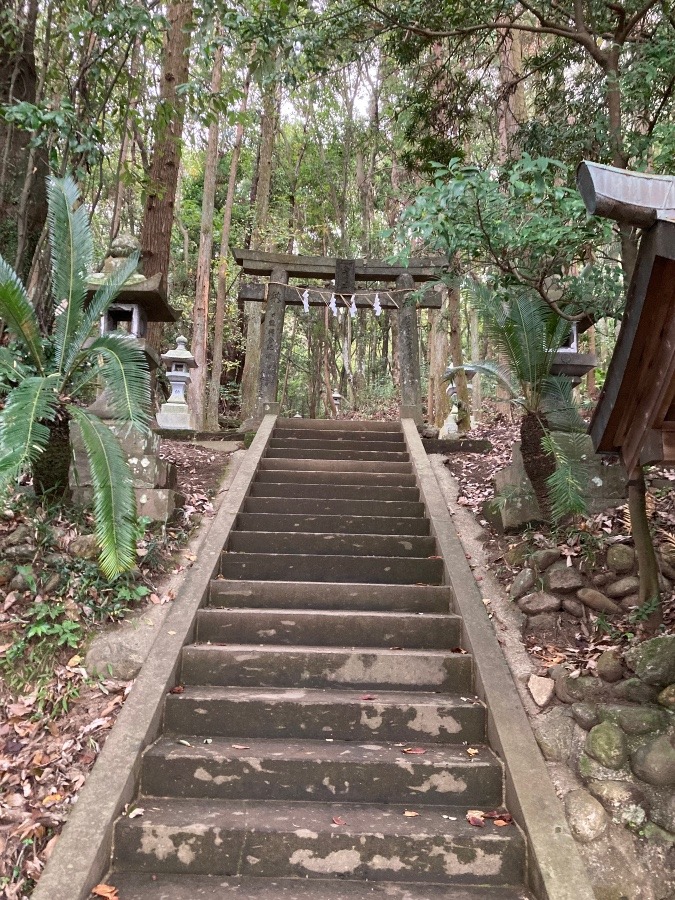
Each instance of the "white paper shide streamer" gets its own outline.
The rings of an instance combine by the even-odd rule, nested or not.
[[[356,296],[352,294],[351,300],[351,304],[349,308],[350,317],[354,318],[357,313]]]
[[[336,304],[336,298],[334,293],[330,296],[329,307],[334,317],[338,317],[338,312]]]
[[[380,316],[382,311],[379,293],[376,292],[373,304],[373,310],[376,317]]]
[[[302,295],[302,299],[303,307],[305,313],[309,313],[309,291],[306,289]]]

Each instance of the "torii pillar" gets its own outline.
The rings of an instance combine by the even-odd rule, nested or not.
[[[288,282],[289,276],[287,270],[276,266],[271,272],[265,314],[261,351],[257,411],[258,416],[269,414],[279,414],[280,406],[277,400],[278,381],[286,302],[283,288]]]
[[[401,397],[400,414],[401,419],[411,418],[419,425],[423,423],[421,392],[421,378],[419,352],[419,342],[416,306],[408,302],[409,293],[401,295],[402,299],[398,312],[399,322],[399,333],[398,352],[399,356]],[[403,273],[396,278],[396,287],[398,291],[413,291],[415,282],[409,273]]]

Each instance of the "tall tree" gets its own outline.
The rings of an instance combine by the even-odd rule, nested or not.
[[[208,326],[213,242],[213,220],[215,203],[216,181],[219,153],[219,136],[220,126],[217,114],[213,116],[209,127],[206,153],[199,248],[197,264],[195,301],[193,311],[192,352],[198,367],[193,371],[190,389],[191,408],[197,430],[203,430],[206,403]],[[211,83],[212,96],[217,96],[221,90],[222,78],[223,51],[222,44],[218,44],[215,55]]]
[[[189,71],[189,51],[193,10],[191,0],[174,0],[168,10],[168,26],[164,43],[160,81],[160,95],[155,114],[154,135],[154,148],[148,181],[141,239],[141,256],[144,276],[149,277],[161,272],[167,284],[170,267],[171,235],[182,146],[182,137],[185,109],[185,98],[178,88],[187,82]],[[147,340],[154,349],[159,349],[162,335],[161,323],[151,323],[148,328]]]

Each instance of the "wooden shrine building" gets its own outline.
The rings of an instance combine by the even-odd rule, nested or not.
[[[287,305],[320,306],[329,308],[335,314],[340,307],[353,311],[366,308],[378,315],[382,309],[397,310],[399,318],[399,359],[401,378],[401,417],[412,417],[421,424],[422,414],[417,308],[441,308],[441,294],[435,290],[418,291],[417,286],[439,279],[448,266],[447,258],[413,259],[408,267],[391,265],[383,261],[302,256],[235,249],[233,255],[244,274],[266,278],[267,282],[242,285],[238,300],[264,302],[266,307],[261,347],[258,399],[258,416],[268,412],[278,412],[277,395],[279,369],[285,310]]]
[[[577,184],[589,213],[611,218],[621,223],[644,229],[633,275],[627,293],[625,312],[605,383],[590,425],[590,432],[596,451],[618,453],[630,476],[638,465],[652,463],[675,464],[675,178],[633,173],[584,161],[577,172]]]

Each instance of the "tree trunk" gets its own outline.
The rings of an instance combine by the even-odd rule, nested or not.
[[[448,293],[448,306],[450,354],[453,366],[463,366],[463,355],[461,341],[461,322],[460,295],[458,290],[450,289]],[[462,368],[454,376],[458,408],[457,417],[458,433],[466,433],[471,430],[470,409],[470,404],[466,373]]]
[[[35,492],[38,497],[45,497],[50,501],[66,499],[70,496],[69,479],[69,471],[72,455],[70,440],[68,417],[60,410],[55,421],[49,424],[50,433],[48,443],[43,453],[39,455],[32,466],[33,483]]]
[[[208,321],[213,242],[213,219],[215,202],[216,180],[219,155],[219,137],[220,123],[216,115],[209,127],[205,165],[199,249],[197,263],[195,301],[193,312],[192,350],[197,366],[191,373],[190,396],[190,406],[197,431],[203,431],[206,400]],[[220,92],[222,79],[223,48],[220,44],[216,51],[211,83],[211,91],[214,96]]]
[[[220,246],[218,274],[216,290],[216,303],[214,321],[213,357],[206,420],[206,427],[210,432],[219,430],[218,414],[223,362],[223,335],[227,294],[227,280],[229,245],[237,175],[244,131],[243,119],[247,108],[251,76],[247,69],[244,83],[230,165],[228,187],[224,212]]]
[[[628,501],[632,533],[639,566],[639,604],[641,608],[647,604],[655,607],[644,620],[645,632],[654,633],[663,621],[663,611],[660,603],[659,570],[648,520],[646,505],[646,487],[642,467],[638,467],[628,480]]]
[[[267,245],[266,231],[268,224],[272,166],[277,123],[277,98],[278,86],[272,82],[266,88],[263,94],[263,109],[261,126],[260,152],[257,182],[255,216],[251,245],[254,250]],[[242,381],[242,397],[241,416],[244,421],[255,415],[257,405],[261,344],[261,324],[262,302],[247,302],[246,307],[247,322],[246,333],[246,353]]]
[[[0,119],[0,246],[0,254],[7,260],[14,260],[19,274],[24,281],[27,277],[34,252],[39,240],[47,212],[45,180],[48,170],[46,150],[42,148],[29,148],[31,133],[16,128]],[[23,102],[36,103],[39,91],[34,49],[38,7],[37,0],[30,0],[25,15],[18,14],[14,25],[10,24],[11,14],[5,27],[15,29],[15,46],[8,40],[0,48],[0,104],[10,104]],[[48,29],[51,15],[50,6],[47,13]]]
[[[171,247],[171,234],[182,146],[182,135],[185,107],[184,97],[176,89],[187,82],[189,71],[190,26],[192,15],[192,0],[175,0],[168,9],[168,31],[165,38],[160,87],[160,96],[156,111],[154,149],[149,177],[141,238],[142,271],[147,278],[161,272],[167,286]],[[147,337],[148,344],[156,351],[160,349],[163,331],[162,323],[149,323]]]
[[[441,428],[446,421],[450,408],[450,402],[443,376],[449,360],[449,348],[447,326],[447,321],[443,310],[429,310],[430,329],[429,334],[429,375],[428,408],[427,413],[429,423]]]
[[[526,413],[522,418],[520,427],[521,441],[521,452],[525,471],[529,478],[544,521],[551,521],[551,507],[546,482],[547,478],[555,472],[555,458],[542,449],[541,440],[544,436],[545,432],[542,422],[538,416],[533,413]]]
[[[478,313],[475,308],[471,308],[470,313],[470,328],[471,358],[473,362],[478,362],[481,358],[480,352],[479,329],[479,322]],[[477,372],[473,377],[471,384],[472,389],[471,394],[472,411],[475,422],[479,424],[482,420],[482,392],[481,377]]]

